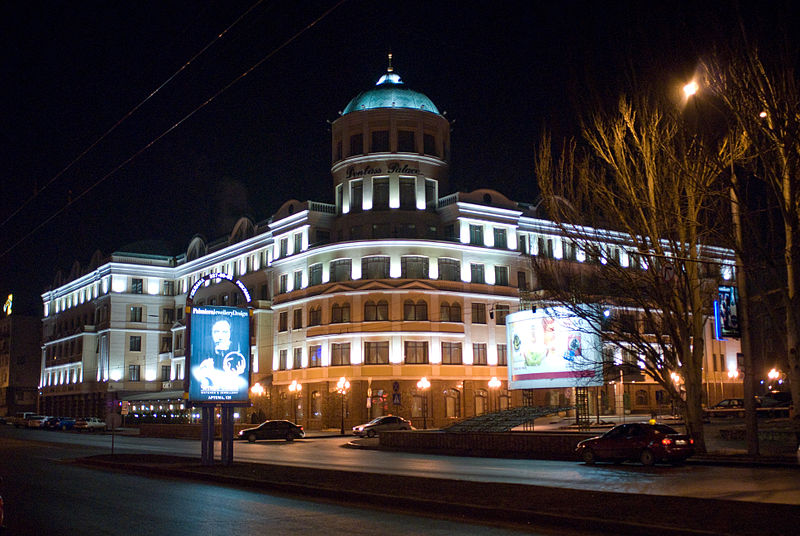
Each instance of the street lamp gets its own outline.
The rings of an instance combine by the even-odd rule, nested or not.
[[[501,381],[496,378],[498,377],[492,377],[488,383],[489,388],[497,394],[497,390],[501,385]],[[497,411],[501,410],[500,409],[499,399],[499,395],[496,395]]]
[[[416,384],[418,390],[422,391],[423,395],[423,429],[427,429],[427,399],[426,390],[430,387],[430,383],[426,377],[422,377]]]
[[[344,436],[344,425],[345,407],[344,402],[345,396],[350,387],[350,383],[344,376],[339,379],[336,386],[336,390],[341,396],[341,435]]]
[[[291,384],[288,386],[288,390],[293,394],[292,398],[293,412],[293,421],[296,422],[297,420],[297,413],[296,411],[297,407],[297,403],[296,399],[300,394],[302,390],[302,384],[298,383],[296,380],[292,380]]]

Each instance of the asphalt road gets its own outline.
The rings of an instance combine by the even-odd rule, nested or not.
[[[28,438],[16,439],[0,432],[0,472],[4,480],[0,488],[5,504],[7,535],[167,535],[174,536],[189,535],[268,534],[297,536],[301,534],[396,535],[473,535],[510,536],[521,532],[497,526],[464,523],[428,516],[408,515],[390,511],[348,507],[323,501],[308,500],[217,485],[163,478],[150,478],[129,474],[92,469],[68,463],[70,459],[95,454],[108,449],[66,442],[38,442],[35,434],[25,434]],[[91,443],[105,438],[96,436],[80,443]]]
[[[293,442],[269,441],[253,443],[236,442],[234,449],[235,460],[296,466],[486,482],[496,482],[570,488],[597,491],[731,500],[794,505],[800,505],[800,472],[799,468],[737,467],[699,465],[643,467],[635,464],[587,466],[581,463],[539,460],[472,458],[338,448],[351,438],[332,437],[321,439],[306,439]],[[197,441],[118,436],[114,439],[116,451],[200,457],[200,446]],[[111,435],[95,435],[6,428],[0,428],[0,438],[5,436],[96,447],[98,453],[109,453],[111,446]]]

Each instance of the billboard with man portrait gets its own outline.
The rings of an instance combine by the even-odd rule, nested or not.
[[[201,306],[191,308],[189,383],[189,402],[215,402],[220,403],[248,401],[249,396],[250,358],[249,310],[241,308],[210,306]]]

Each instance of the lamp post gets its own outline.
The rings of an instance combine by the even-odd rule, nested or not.
[[[336,387],[336,392],[341,395],[341,435],[344,436],[344,430],[345,406],[344,402],[345,396],[350,387],[350,382],[343,376],[338,380]]]
[[[292,383],[288,386],[288,390],[293,394],[291,398],[293,407],[293,420],[296,424],[297,418],[297,414],[296,410],[297,408],[297,404],[296,399],[300,394],[302,390],[302,384],[298,383],[296,380],[292,380]]]
[[[730,156],[730,174],[731,184],[729,192],[733,225],[735,248],[735,274],[737,287],[739,295],[738,312],[738,318],[741,336],[740,342],[744,400],[746,441],[748,454],[754,456],[759,455],[758,428],[755,398],[754,371],[749,328],[749,301],[746,278],[742,256],[743,246],[743,240],[739,198],[737,192],[738,180],[735,172],[734,163],[732,131],[729,119],[725,113],[717,108],[717,110],[727,122],[729,136],[728,145]],[[686,100],[696,97],[701,89],[700,85],[694,80],[682,87]],[[766,117],[766,113],[761,111],[760,117]]]
[[[417,383],[417,389],[423,393],[423,429],[427,429],[427,396],[426,392],[429,387],[430,389],[430,383],[426,377],[422,377]]]
[[[488,385],[491,391],[495,393],[496,405],[496,411],[500,411],[499,396],[497,389],[501,386],[501,382],[495,377],[493,377],[489,380]]]

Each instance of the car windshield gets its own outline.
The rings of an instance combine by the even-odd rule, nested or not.
[[[658,425],[654,425],[654,430],[659,433],[664,434],[678,434],[678,432],[674,429],[666,425],[660,424],[656,424]]]
[[[382,422],[384,419],[384,417],[379,417],[374,419],[368,423],[366,424],[376,424]]]

